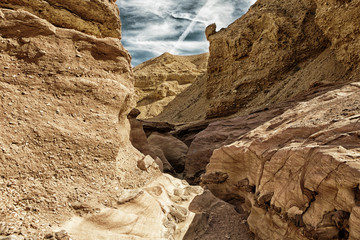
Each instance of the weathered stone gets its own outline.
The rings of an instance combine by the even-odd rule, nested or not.
[[[137,93],[137,107],[141,112],[139,119],[145,119],[154,117],[163,111],[163,108],[179,94],[198,78],[203,75],[206,70],[208,54],[204,54],[191,56],[178,56],[167,53],[164,53],[163,55],[145,62],[139,65],[134,68],[135,82],[135,86]]]
[[[151,148],[157,155],[161,160],[164,156],[166,160],[163,161],[164,167],[167,160],[178,174],[184,170],[185,160],[186,155],[188,148],[183,142],[174,137],[169,134],[162,134],[154,132],[148,137],[148,141]]]
[[[338,90],[330,91],[311,100],[301,102],[287,111],[244,135],[239,141],[214,151],[206,170],[205,182],[209,189],[217,196],[228,201],[235,196],[246,199],[242,206],[250,212],[248,222],[251,230],[259,237],[263,239],[306,239],[310,238],[327,239],[356,239],[359,235],[356,225],[360,223],[357,215],[360,172],[359,158],[360,154],[359,144],[360,89],[356,84],[350,84]],[[207,176],[218,175],[218,171],[228,175],[227,181],[207,181]],[[255,186],[251,192],[246,186]]]
[[[48,0],[44,1],[38,0],[4,0],[0,2],[0,7],[9,8],[17,10],[25,10],[43,19],[45,19],[52,24],[58,27],[73,29],[99,37],[108,37],[121,38],[121,34],[120,31],[121,25],[119,17],[119,10],[114,1],[104,0],[94,0],[90,1],[78,0]]]

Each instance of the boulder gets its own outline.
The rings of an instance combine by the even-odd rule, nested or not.
[[[176,172],[179,173],[183,172],[185,164],[185,159],[188,148],[184,143],[176,138],[169,134],[162,134],[154,132],[148,137],[148,141],[151,148],[157,155],[161,159],[165,158],[165,160],[169,162]],[[165,167],[165,162],[164,165]]]

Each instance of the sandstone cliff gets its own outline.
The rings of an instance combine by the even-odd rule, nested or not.
[[[119,8],[113,3],[117,0],[98,0],[94,1],[74,0],[48,0],[44,1],[40,0],[2,0],[0,3],[0,7],[18,10],[25,10],[43,19],[45,19],[52,24],[58,27],[73,29],[99,37],[108,37],[121,38],[121,34],[120,29],[121,25],[119,15]]]
[[[113,2],[99,0],[95,1],[2,1],[0,12],[0,125],[0,238],[23,239],[70,239],[109,239],[126,237],[126,239],[181,239],[195,214],[188,211],[187,207],[195,196],[201,193],[201,189],[189,186],[183,182],[162,174],[158,166],[150,156],[144,156],[133,147],[129,140],[130,126],[126,116],[136,104],[133,86],[133,76],[129,55],[120,42],[118,10]],[[104,19],[96,21],[95,16]],[[108,25],[108,21],[116,25]]]
[[[139,65],[134,68],[135,84],[138,102],[137,107],[141,113],[139,118],[144,119],[154,117],[161,113],[166,105],[174,99],[177,95],[183,91],[199,78],[203,76],[206,70],[207,64],[208,54],[203,54],[191,56],[178,56],[167,53],[164,53],[163,55],[145,62]]]
[[[280,1],[260,0],[250,8],[249,12],[228,27],[210,36],[210,53],[208,71],[209,78],[206,87],[206,95],[210,103],[207,113],[208,118],[223,116],[235,113],[247,114],[258,108],[264,108],[269,104],[286,101],[307,93],[316,87],[326,86],[336,84],[347,80],[346,73],[347,68],[340,61],[337,50],[328,50],[335,43],[330,34],[335,34],[329,27],[330,22],[324,22],[322,18],[329,15],[324,13],[326,6],[319,5],[316,1]],[[356,29],[347,28],[349,32],[343,34],[349,34]],[[349,15],[343,12],[342,16]],[[337,14],[329,14],[333,17]]]
[[[215,195],[225,200],[237,199],[250,214],[248,221],[251,230],[261,239],[359,239],[359,197],[360,169],[359,165],[360,153],[360,131],[360,83],[353,83],[338,90],[332,91],[300,104],[246,134],[241,136],[239,141],[227,146],[222,147],[214,152],[202,180]]]

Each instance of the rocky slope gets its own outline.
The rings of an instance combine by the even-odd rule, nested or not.
[[[145,119],[157,116],[169,102],[171,102],[177,95],[183,91],[199,78],[204,75],[207,65],[208,54],[203,54],[191,56],[178,56],[167,53],[164,53],[163,55],[145,62],[139,65],[134,68],[135,84],[137,95],[137,107],[141,113],[139,117],[141,119]]]

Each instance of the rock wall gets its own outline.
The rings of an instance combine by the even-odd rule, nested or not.
[[[48,0],[44,1],[40,0],[4,0],[0,2],[0,7],[18,10],[25,10],[43,19],[45,19],[52,24],[58,27],[73,29],[99,37],[108,37],[121,38],[121,25],[119,15],[119,10],[114,0],[96,0],[92,1],[76,0]]]
[[[343,31],[344,38],[349,33],[355,33],[356,29],[350,27],[358,25],[349,23],[344,31],[339,24],[344,21],[337,18],[334,9],[334,14],[328,13],[325,1],[322,5],[311,0],[303,1],[280,1],[258,0],[247,13],[228,27],[208,36],[210,44],[210,54],[208,66],[208,73],[209,77],[206,86],[206,96],[210,104],[207,110],[207,118],[226,116],[236,113],[247,114],[259,108],[264,108],[269,104],[286,101],[307,93],[315,87],[333,85],[343,81],[347,68],[343,65],[347,61],[341,61],[339,50],[331,51],[337,48],[336,38],[339,34],[327,26],[332,26],[330,15],[336,20],[339,31]],[[349,6],[347,11],[355,11],[353,7]],[[350,18],[351,14],[342,14],[346,16]],[[327,21],[322,20],[326,15]],[[347,44],[342,47],[346,48]]]
[[[137,107],[141,113],[139,117],[141,119],[145,119],[155,117],[163,111],[164,107],[183,91],[199,78],[204,75],[207,65],[208,54],[203,54],[191,56],[178,56],[167,53],[164,53],[163,55],[145,62],[139,65],[134,68],[135,84],[138,102]]]
[[[359,199],[360,169],[359,165],[360,153],[360,121],[360,83],[354,83],[327,93],[308,101],[301,102],[293,108],[244,135],[237,142],[214,151],[202,181],[216,196],[228,201],[236,199],[243,203],[242,207],[250,212],[248,223],[252,232],[261,239],[359,239]]]
[[[348,69],[354,69],[359,65],[360,58],[358,49],[360,48],[359,32],[358,27],[360,23],[360,14],[359,10],[360,6],[360,1],[328,1],[316,0],[317,8],[316,17],[316,22],[326,36],[331,42],[331,47],[336,53],[337,59],[344,63]]]
[[[202,192],[200,188],[192,187],[169,176],[162,175],[159,167],[150,156],[144,156],[131,145],[129,138],[130,126],[127,116],[136,105],[130,56],[120,43],[118,9],[113,1],[2,1],[0,11],[0,189],[0,239],[76,239],[109,239],[125,237],[129,239],[182,239],[195,214],[186,210],[192,199]],[[86,17],[91,15],[110,19],[95,23]],[[112,29],[106,21],[114,23],[117,27]],[[72,12],[70,20],[66,12]]]

